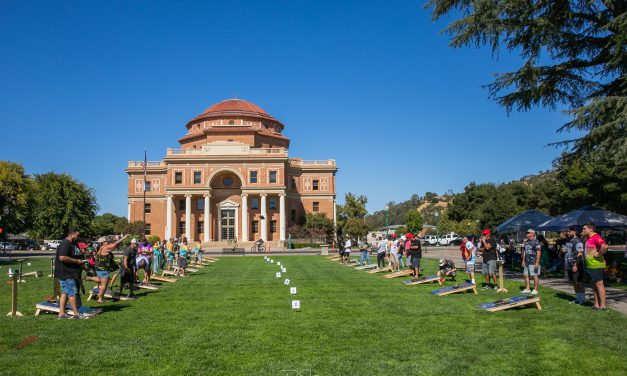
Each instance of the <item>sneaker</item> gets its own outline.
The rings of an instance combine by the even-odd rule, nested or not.
[[[535,289],[531,291],[531,295],[537,295],[538,293],[539,292]]]
[[[70,315],[64,313],[63,315],[58,315],[57,318],[58,320],[69,319],[70,317]]]
[[[582,305],[584,304],[582,303],[580,303],[580,302],[576,300],[573,300],[569,302],[569,304]]]
[[[528,289],[525,289],[521,291],[523,292],[521,293],[526,294],[530,293],[532,292]]]
[[[77,320],[82,320],[86,319],[86,316],[84,314],[80,313],[77,315],[72,316],[72,319]]]
[[[489,286],[485,286],[481,289],[483,290],[487,290],[491,288]]]
[[[494,290],[498,290],[498,286],[495,285],[494,288]]]

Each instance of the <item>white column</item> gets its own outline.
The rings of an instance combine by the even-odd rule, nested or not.
[[[204,242],[208,242],[211,241],[210,232],[210,220],[211,222],[210,214],[211,216],[210,209],[210,201],[211,195],[209,194],[205,194],[204,197]]]
[[[242,193],[241,198],[242,224],[241,228],[242,228],[241,240],[244,241],[248,241],[249,239],[248,222],[249,222],[248,211],[248,194],[246,193]]]
[[[185,215],[185,221],[186,219],[185,228],[185,237],[187,237],[188,241],[194,240],[191,237],[191,215],[192,195],[188,194],[189,195],[185,195],[186,200]]]
[[[172,238],[172,218],[173,196],[171,195],[167,195],[166,214],[166,224],[165,239],[168,240]]]
[[[261,196],[261,223],[260,230],[261,232],[260,237],[265,241],[267,241],[267,213],[266,200],[267,194],[263,193],[259,196]]]
[[[335,197],[334,196],[333,203],[333,216],[334,226],[337,227],[337,202]],[[334,232],[335,234],[338,232]]]
[[[131,202],[128,202],[127,215],[127,219],[130,224],[131,222]]]
[[[279,194],[280,200],[280,206],[279,204],[280,210],[279,216],[280,228],[280,241],[285,241],[286,239],[286,233],[285,202],[285,198],[286,194],[284,193]]]

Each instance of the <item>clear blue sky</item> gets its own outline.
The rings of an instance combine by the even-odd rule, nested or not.
[[[459,191],[469,182],[504,182],[550,168],[559,151],[545,145],[568,136],[554,132],[565,121],[561,113],[542,110],[507,115],[481,86],[492,81],[494,73],[509,71],[520,63],[516,56],[501,55],[497,62],[487,49],[451,49],[442,31],[445,23],[432,23],[428,12],[421,8],[426,1],[136,1],[23,1],[3,0],[0,4],[0,125],[1,135],[0,159],[23,163],[28,173],[67,172],[94,189],[102,212],[126,215],[127,175],[123,172],[128,160],[141,160],[146,146],[149,160],[157,160],[185,134],[185,123],[214,103],[235,97],[256,103],[285,124],[285,135],[291,138],[290,156],[308,159],[336,159],[340,169],[337,178],[339,202],[347,191],[369,196],[368,210],[380,210],[387,201],[403,201],[413,193]]]

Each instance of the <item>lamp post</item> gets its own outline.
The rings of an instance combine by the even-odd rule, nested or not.
[[[389,236],[389,228],[388,219],[389,205],[386,205],[385,207],[385,211],[386,229],[386,237]]]

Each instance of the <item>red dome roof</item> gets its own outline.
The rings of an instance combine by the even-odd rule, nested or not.
[[[241,116],[265,119],[282,125],[279,121],[270,115],[264,110],[258,106],[250,102],[239,99],[228,99],[210,106],[201,114],[196,117],[192,121],[198,120],[204,118],[213,118]]]

